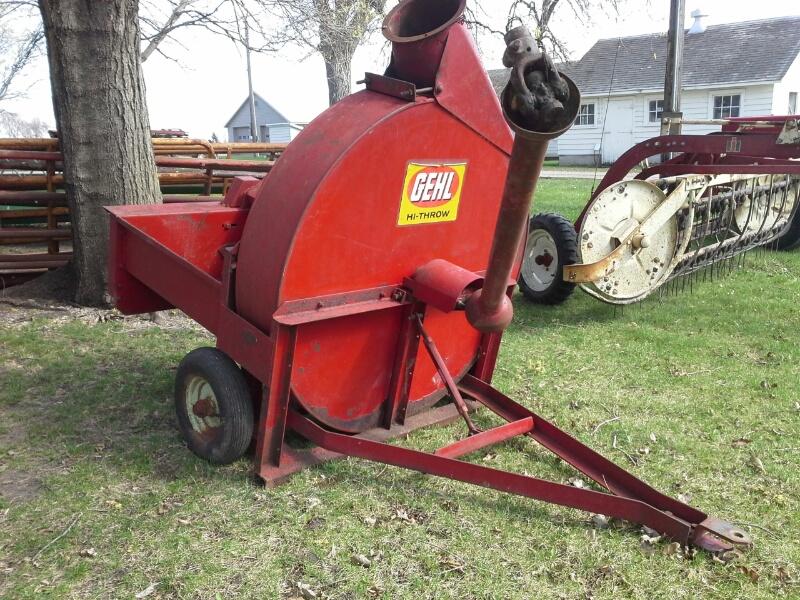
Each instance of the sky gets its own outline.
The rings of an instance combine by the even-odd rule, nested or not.
[[[164,48],[174,61],[154,53],[143,66],[152,129],[184,129],[191,137],[210,138],[213,132],[223,141],[228,137],[224,125],[248,95],[244,53],[231,42],[200,29],[186,29],[180,34],[179,43],[169,43]],[[288,48],[276,54],[252,56],[254,90],[292,121],[307,122],[327,107],[327,88],[323,63],[320,56],[296,49]],[[566,41],[573,60],[577,60],[599,39],[667,31],[670,0],[629,0],[619,15],[598,10],[589,25],[578,23],[567,7],[555,16],[553,30]],[[686,0],[686,27],[694,22],[689,13],[698,8],[708,15],[706,25],[789,15],[800,15],[800,2],[796,0],[763,0],[756,2],[721,0]],[[40,58],[29,70],[23,83],[27,89],[26,97],[8,103],[5,108],[27,119],[39,118],[52,127],[54,123],[46,58]],[[367,71],[381,73],[388,61],[388,48],[381,35],[377,34],[358,50],[353,62],[353,91],[360,87],[354,84]],[[503,45],[502,38],[483,35],[478,41],[486,68],[500,68]],[[496,29],[502,29],[509,0],[483,0],[483,7]]]

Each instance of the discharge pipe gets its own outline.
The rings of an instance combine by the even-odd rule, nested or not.
[[[515,134],[502,199],[483,287],[471,295],[466,304],[466,315],[471,325],[483,333],[503,331],[513,319],[513,308],[507,293],[510,277],[521,245],[525,237],[530,209],[537,181],[545,158],[548,142],[566,131],[574,121],[580,108],[580,94],[574,83],[567,77],[557,71],[550,58],[537,47],[535,40],[526,27],[520,26],[508,31],[505,36],[507,47],[503,57],[503,64],[511,69],[510,78],[501,95],[501,100],[504,116]]]
[[[382,29],[384,35],[392,44],[391,63],[385,75],[413,83],[418,88],[433,87],[451,26],[463,19],[466,0],[403,0],[388,13],[383,22]]]

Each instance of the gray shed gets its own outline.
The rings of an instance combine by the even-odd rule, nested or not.
[[[265,142],[279,143],[291,141],[303,127],[306,123],[292,122],[258,94],[254,94],[256,118],[258,133],[258,141]],[[225,125],[228,133],[228,141],[235,142],[244,142],[251,141],[249,99],[245,98],[240,106]]]

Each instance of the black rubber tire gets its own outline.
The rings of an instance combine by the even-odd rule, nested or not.
[[[796,249],[800,247],[800,209],[795,212],[791,225],[788,230],[776,240],[776,248],[779,250],[788,251]]]
[[[548,305],[562,304],[572,294],[576,285],[562,280],[563,266],[578,263],[578,255],[577,234],[573,225],[567,218],[555,213],[541,213],[533,216],[529,226],[529,235],[538,229],[545,230],[553,240],[556,246],[557,256],[556,276],[550,285],[544,290],[537,290],[533,288],[531,283],[525,281],[524,274],[524,265],[520,272],[519,285],[521,292],[533,303]],[[522,260],[528,260],[527,256]]]
[[[254,414],[251,393],[245,375],[233,360],[216,348],[203,347],[194,350],[186,355],[177,369],[175,384],[175,404],[178,426],[190,450],[198,456],[214,464],[229,464],[241,457],[247,450],[252,438],[254,423]],[[188,408],[185,399],[187,386],[192,379],[198,376],[206,380],[213,391],[216,398],[221,426],[207,430],[206,436],[193,429],[188,413]]]

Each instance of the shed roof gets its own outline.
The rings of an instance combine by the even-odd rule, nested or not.
[[[257,93],[254,92],[253,95],[255,99],[261,102],[268,107],[285,122],[290,122],[287,118],[270,103]],[[232,115],[225,125],[226,128],[230,127],[232,122],[234,121],[240,112],[247,104],[249,100],[249,96],[244,99],[242,103]]]
[[[709,87],[728,84],[740,84],[760,81],[772,82],[781,80],[800,53],[800,16],[788,16],[768,19],[713,25],[701,33],[685,34],[682,81],[683,87]],[[558,67],[575,81],[583,95],[595,95],[613,93],[663,88],[666,64],[667,34],[661,33],[599,40],[579,61],[562,64]],[[508,68],[489,71],[493,86],[501,89],[508,77]]]

